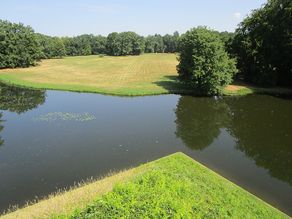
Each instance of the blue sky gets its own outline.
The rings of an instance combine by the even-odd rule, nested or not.
[[[158,33],[163,34],[172,33],[176,30],[182,33],[192,27],[203,25],[221,31],[234,31],[238,23],[253,9],[259,8],[266,0],[167,0],[24,0],[0,0],[0,19],[8,20],[14,22],[21,22],[34,28],[36,32],[54,36],[70,36],[87,33],[106,35],[111,32],[117,31],[118,32],[131,30],[143,35]]]

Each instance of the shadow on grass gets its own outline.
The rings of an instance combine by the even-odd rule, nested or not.
[[[189,95],[193,94],[193,92],[191,88],[184,83],[181,82],[178,78],[178,76],[164,76],[162,80],[154,82],[152,83],[163,88],[169,92],[169,93],[176,94],[189,94]]]
[[[244,96],[250,94],[267,95],[279,98],[286,99],[292,99],[292,89],[287,87],[261,87],[253,84],[247,83],[241,80],[236,80],[230,85],[233,86],[237,86],[241,88],[237,90],[231,90],[225,89],[223,93],[225,94],[223,95],[231,96],[235,95],[236,96]]]

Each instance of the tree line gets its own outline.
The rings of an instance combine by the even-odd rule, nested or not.
[[[0,20],[0,68],[29,67],[41,59],[52,58],[60,58],[64,56],[71,56],[105,54],[114,56],[133,55],[139,55],[143,53],[179,53],[179,64],[177,68],[180,79],[199,93],[212,95],[221,93],[223,87],[230,83],[235,76],[249,82],[263,86],[281,85],[292,86],[292,0],[268,0],[268,2],[259,9],[255,10],[240,23],[235,33],[219,32],[203,27],[193,28],[180,36],[178,31],[171,35],[167,34],[163,36],[159,34],[143,37],[134,32],[110,33],[107,37],[98,35],[86,34],[74,37],[52,37],[35,33],[31,27]]]
[[[113,56],[134,55],[139,55],[143,53],[161,53],[165,52],[169,53],[173,53],[177,51],[179,35],[178,31],[171,35],[167,34],[164,36],[157,34],[145,37],[141,36],[134,32],[129,31],[119,33],[115,32],[111,33],[106,37],[101,35],[85,34],[73,37],[52,37],[37,33],[30,27],[22,24],[18,24],[7,21],[0,20],[0,68],[4,68],[27,67],[36,64],[40,59],[61,58],[65,56],[78,56],[104,54]]]

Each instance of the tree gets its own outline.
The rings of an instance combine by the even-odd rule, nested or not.
[[[207,29],[202,27],[192,29],[181,36],[179,48],[180,57],[179,58],[179,64],[177,67],[180,79],[192,87],[197,94],[204,95],[212,95],[221,94],[223,87],[231,83],[233,75],[236,73],[235,60],[230,58],[224,49],[224,45],[219,36],[216,32]]]
[[[61,58],[66,55],[66,52],[63,40],[57,37],[52,37],[40,34],[38,34],[38,39],[40,43],[42,54],[42,58],[46,59],[55,58]]]
[[[107,42],[107,38],[103,36],[99,35],[97,36],[93,36],[91,40],[91,47],[92,55],[102,54],[106,54],[107,50],[106,51]]]
[[[130,55],[138,55],[145,51],[144,50],[145,46],[143,38],[137,34],[133,32],[126,32],[118,33],[114,32],[114,33],[109,34],[107,38],[107,51],[109,55],[117,56]]]
[[[36,35],[31,27],[21,24],[17,24],[6,21],[0,20],[0,68],[5,68],[26,67],[37,64],[35,63],[40,60],[41,54],[40,45]]]
[[[260,9],[256,10],[241,23],[236,31],[236,34],[232,43],[232,49],[234,54],[238,60],[238,67],[243,76],[246,81],[265,86],[276,85],[288,85],[292,86],[292,34],[292,0],[270,0]]]
[[[165,49],[165,47],[163,41],[163,37],[161,35],[157,34],[153,35],[155,36],[150,36],[146,37],[145,41],[145,52],[148,53],[163,53]]]
[[[178,41],[179,37],[179,33],[177,31],[172,35],[167,34],[163,36],[163,39],[164,49],[165,47],[164,52],[169,53],[173,53],[177,51]]]
[[[91,47],[93,35],[84,34],[79,36],[73,37],[72,38],[68,37],[63,38],[63,41],[65,46],[66,54],[70,56],[80,56],[91,55],[92,53],[92,47]]]

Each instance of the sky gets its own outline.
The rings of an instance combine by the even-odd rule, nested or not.
[[[239,23],[254,9],[261,7],[268,0],[24,0],[0,0],[0,19],[18,23],[20,22],[33,28],[37,32],[53,36],[72,36],[85,34],[106,35],[111,32],[134,31],[144,36],[157,33],[163,34],[172,33],[175,31],[182,33],[193,27],[200,26],[205,26],[220,31],[234,31]]]

